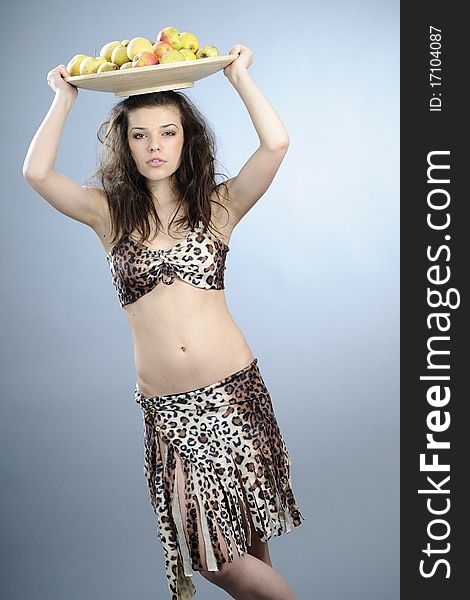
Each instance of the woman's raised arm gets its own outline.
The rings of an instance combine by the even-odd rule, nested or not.
[[[104,217],[105,213],[104,195],[96,188],[83,187],[55,170],[55,162],[65,121],[71,109],[78,94],[78,89],[67,82],[62,78],[69,75],[64,65],[59,65],[48,73],[47,79],[49,86],[55,91],[55,97],[47,114],[33,138],[28,150],[23,166],[23,175],[30,185],[55,208],[62,213],[76,220],[95,228]]]
[[[289,144],[289,139],[287,131],[277,112],[255,84],[248,72],[248,68],[252,61],[252,50],[238,44],[229,52],[240,56],[224,69],[224,73],[232,84],[245,104],[260,141],[259,147],[243,166],[238,175],[227,181],[230,200],[230,208],[236,221],[240,220],[265,192],[271,183],[287,151]]]

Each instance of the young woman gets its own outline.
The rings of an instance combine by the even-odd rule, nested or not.
[[[102,187],[80,186],[55,170],[55,160],[64,123],[79,91],[62,78],[69,75],[62,64],[48,72],[48,83],[56,94],[52,106],[32,141],[22,171],[32,187],[59,211],[93,228],[103,245],[119,300],[133,332],[137,378],[134,397],[142,410],[144,422],[145,473],[151,503],[157,517],[159,537],[164,550],[168,583],[172,600],[189,600],[196,591],[191,578],[195,570],[239,600],[295,600],[295,594],[284,579],[272,568],[267,540],[300,525],[303,519],[291,488],[291,459],[279,429],[268,392],[247,341],[229,313],[224,296],[224,268],[232,230],[269,187],[288,149],[288,134],[278,115],[247,73],[253,57],[251,50],[238,44],[230,51],[238,57],[223,71],[245,104],[259,138],[259,147],[236,176],[216,185],[214,165],[214,138],[200,113],[184,94],[172,91],[131,96],[115,105],[98,134],[104,150],[96,173]]]

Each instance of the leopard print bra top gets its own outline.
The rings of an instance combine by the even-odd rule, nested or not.
[[[230,247],[207,231],[203,233],[200,221],[195,230],[190,231],[184,239],[169,249],[153,249],[135,240],[126,233],[105,256],[109,264],[114,285],[117,292],[121,307],[134,302],[142,296],[153,290],[161,282],[170,286],[176,277],[197,287],[207,289],[224,289],[224,281],[225,259]]]

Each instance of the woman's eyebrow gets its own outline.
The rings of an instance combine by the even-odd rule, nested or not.
[[[178,125],[177,125],[173,123],[168,123],[170,124],[165,124],[160,126],[160,128],[164,128],[173,125],[178,128]],[[132,132],[132,129],[148,129],[145,127],[132,127],[131,130]]]

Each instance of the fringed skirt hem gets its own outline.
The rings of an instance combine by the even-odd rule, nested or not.
[[[187,392],[149,398],[142,395],[136,383],[135,398],[143,410],[145,459],[144,468],[151,504],[157,517],[157,534],[163,546],[168,584],[172,600],[191,600],[196,590],[191,578],[194,570],[218,571],[225,564],[246,553],[252,542],[250,520],[261,542],[291,531],[292,526],[299,526],[304,519],[292,492],[291,469],[292,462],[277,423],[270,397],[255,359],[250,364],[218,382]]]

